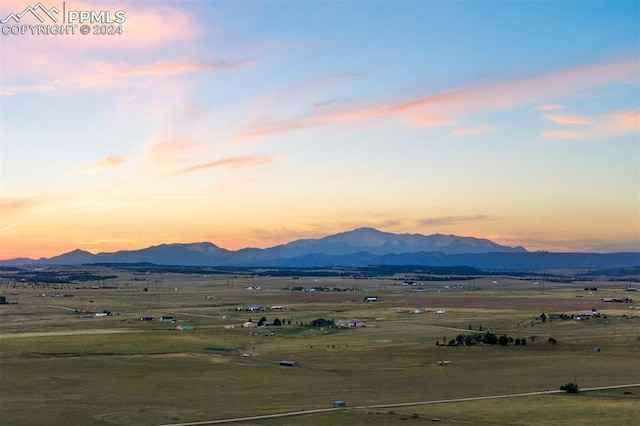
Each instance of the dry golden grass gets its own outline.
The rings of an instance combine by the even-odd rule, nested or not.
[[[504,279],[495,290],[444,292],[444,283],[430,283],[430,292],[418,294],[392,280],[348,280],[332,278],[320,281],[364,288],[360,293],[301,293],[281,290],[291,283],[285,278],[248,278],[165,274],[157,287],[153,278],[145,282],[133,281],[130,273],[108,284],[118,285],[119,290],[91,290],[86,286],[36,287],[25,285],[0,288],[12,304],[0,307],[0,368],[1,388],[0,423],[12,425],[153,425],[330,407],[333,400],[345,400],[349,406],[411,402],[557,389],[561,385],[576,379],[581,387],[640,383],[638,318],[627,319],[621,306],[601,308],[609,317],[604,319],[541,322],[535,319],[546,305],[575,307],[576,294],[587,304],[598,304],[599,295],[585,295],[580,284],[536,292],[531,283]],[[305,424],[421,424],[427,416],[448,417],[464,424],[480,419],[488,424],[550,424],[551,415],[528,412],[528,405],[519,399],[507,405],[492,401],[461,403],[458,416],[453,406],[396,409],[396,414],[341,412],[304,418]],[[530,340],[526,346],[499,346],[447,347],[435,345],[478,327]],[[580,397],[571,399],[545,395],[542,400],[567,419],[588,420],[579,410],[607,410],[607,403],[618,404],[617,399],[596,401]],[[319,317],[343,321],[356,318],[368,321],[364,329],[310,329],[296,324]],[[250,330],[239,327],[247,318],[257,322],[263,316],[292,323],[280,328]],[[207,346],[234,348],[252,356],[218,356],[201,352]],[[286,311],[248,312],[234,309],[250,305],[286,305]],[[175,315],[176,324],[139,321],[140,314]],[[362,296],[383,290],[384,302],[362,303]],[[119,315],[100,318],[80,318],[83,313],[106,310]],[[513,413],[505,423],[490,423],[491,413]],[[279,367],[282,359],[298,360],[300,368]],[[621,401],[620,417],[629,418],[629,400]],[[294,424],[294,418],[275,420],[257,424]],[[177,331],[175,326],[187,322],[195,326],[193,331]],[[406,312],[413,307],[426,307],[428,313],[414,314]],[[74,294],[74,298],[50,297],[54,292]],[[248,285],[261,285],[262,291],[243,290]],[[437,360],[452,360],[448,367],[437,366]],[[295,284],[312,285],[313,279],[301,279]],[[557,346],[547,343],[549,337],[557,338]],[[477,282],[476,287],[490,286],[492,282]],[[402,419],[415,412],[420,419]],[[442,306],[446,314],[433,313]]]

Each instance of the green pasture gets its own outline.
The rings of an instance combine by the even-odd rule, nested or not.
[[[623,304],[602,304],[603,292],[585,292],[582,283],[540,285],[530,280],[489,277],[475,280],[473,286],[454,288],[450,281],[424,283],[425,292],[416,293],[400,279],[292,278],[182,274],[142,275],[118,271],[101,289],[82,284],[40,285],[3,281],[0,290],[10,304],[0,306],[0,425],[159,425],[330,407],[334,400],[346,400],[348,409],[322,414],[267,420],[249,424],[423,424],[433,418],[464,424],[593,424],[593,417],[612,409],[611,424],[628,424],[640,415],[637,396],[640,390],[550,395],[504,400],[474,401],[387,409],[355,410],[348,407],[440,400],[552,390],[575,380],[581,388],[640,383],[640,313]],[[528,340],[525,346],[508,345],[442,346],[460,334],[481,333],[480,329]],[[565,303],[579,314],[583,306],[597,306],[603,318],[541,321],[539,315]],[[368,327],[355,329],[301,326],[321,317],[341,323],[353,319],[365,320]],[[362,288],[352,292],[301,292],[285,290],[293,284],[303,286],[323,285]],[[262,318],[283,320],[283,327],[241,328],[248,318],[257,323]],[[625,293],[620,283],[598,283],[612,297]],[[286,310],[249,312],[243,309],[251,305],[284,306]],[[207,347],[236,349],[236,356],[202,350]],[[364,295],[380,295],[382,302],[363,303]],[[301,367],[280,367],[280,360],[296,360]],[[174,315],[176,323],[158,322],[161,315]],[[142,314],[154,314],[154,321],[140,321]],[[179,324],[191,324],[194,330],[176,330]],[[89,317],[104,310],[114,316]],[[426,312],[412,313],[414,308],[424,308]]]

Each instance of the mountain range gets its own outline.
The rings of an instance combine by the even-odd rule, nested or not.
[[[505,269],[509,270],[567,268],[585,268],[589,269],[633,267],[640,265],[640,253],[565,253],[529,252],[524,248],[503,246],[486,239],[437,234],[430,235],[389,233],[370,228],[359,228],[354,230],[336,234],[317,239],[302,239],[269,248],[246,248],[234,251],[221,248],[210,242],[163,244],[142,249],[93,254],[79,249],[49,258],[34,259],[22,258],[0,261],[0,265],[8,266],[31,265],[60,265],[150,263],[155,265],[196,266],[290,267],[312,267],[390,265],[459,266],[468,266],[486,269]]]

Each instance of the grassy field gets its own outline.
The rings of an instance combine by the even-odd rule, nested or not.
[[[345,400],[348,407],[426,401],[553,390],[575,380],[581,388],[640,383],[640,312],[629,308],[629,304],[602,302],[602,297],[628,297],[621,283],[598,283],[599,292],[584,291],[594,283],[562,283],[489,277],[466,281],[430,281],[407,287],[399,277],[360,280],[336,277],[258,277],[245,275],[153,274],[105,268],[96,272],[119,276],[96,284],[34,284],[11,281],[7,273],[0,287],[9,304],[0,306],[0,424],[5,425],[158,425],[332,407],[332,401]],[[343,410],[329,413],[261,421],[247,424],[326,424],[349,425],[423,424],[435,417],[456,424],[594,424],[592,420],[606,412],[609,424],[633,424],[640,416],[637,387],[628,391],[590,392],[385,409]],[[480,329],[528,340],[526,345],[443,346],[460,334],[480,333]],[[355,319],[366,321],[367,327],[354,329],[304,326],[319,317],[340,323]],[[539,315],[552,312],[578,315],[595,308],[602,317],[541,322]],[[262,318],[282,320],[283,327],[241,328],[243,322]],[[294,287],[333,286],[354,291],[290,291]],[[284,310],[250,312],[243,309],[250,305],[283,306]],[[235,349],[235,356],[202,349],[207,347]],[[297,360],[299,368],[279,366],[281,360]],[[158,322],[161,315],[174,315],[176,323]],[[380,302],[362,302],[367,295],[379,296]],[[154,314],[154,321],[140,321],[140,315]],[[184,323],[194,328],[183,332],[175,328]],[[95,312],[111,311],[112,316],[94,317]]]
[[[566,425],[628,425],[637,422],[640,399],[640,388],[634,388],[584,392],[577,395],[556,394],[504,399],[447,403],[406,407],[353,409],[346,408],[339,411],[283,418],[258,420],[235,423],[244,426],[268,426],[272,425],[293,426],[302,424],[311,426],[336,425],[367,426],[374,424],[378,426],[441,424],[472,425],[529,425],[533,424],[545,426]]]

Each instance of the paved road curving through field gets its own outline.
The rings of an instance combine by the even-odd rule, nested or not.
[[[524,393],[462,398],[430,401],[373,405],[349,407],[351,409],[370,409],[400,407],[448,403],[497,399],[520,397],[561,393],[561,390],[548,390],[546,391],[541,391]],[[345,410],[345,408],[326,408],[318,409],[304,410],[274,414],[213,420],[193,422],[165,424],[159,426],[192,426],[218,424],[247,421],[285,417],[329,412],[341,410]],[[633,384],[587,388],[581,389],[581,392],[636,387],[640,386],[640,384]]]

